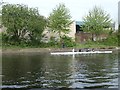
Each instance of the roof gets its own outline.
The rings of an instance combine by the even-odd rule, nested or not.
[[[81,21],[76,21],[76,25],[80,25],[79,26],[83,25],[83,22]]]

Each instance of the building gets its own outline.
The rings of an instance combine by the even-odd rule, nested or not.
[[[92,39],[92,35],[91,33],[83,31],[82,28],[83,26],[84,28],[84,22],[78,21],[76,21],[76,30],[75,37],[75,41],[79,43],[79,42],[82,43],[86,42],[87,41]],[[109,36],[107,34],[103,33],[104,34],[100,34],[99,36],[93,38],[95,40],[93,41],[105,39]],[[115,22],[111,22],[110,26],[108,26],[104,27],[104,30],[111,30],[115,31]]]
[[[44,37],[42,39],[43,42],[49,42],[51,37],[52,37],[57,41],[59,39],[58,35],[59,37],[58,33],[54,32],[51,31],[50,28],[46,28],[43,33]],[[65,34],[64,33],[62,34],[72,38],[74,40],[75,40],[76,26],[76,22],[74,20],[72,23],[68,28],[70,31],[69,33]]]
[[[81,21],[76,21],[76,33],[78,33],[82,31],[83,31],[82,28],[82,27],[84,23]]]
[[[69,28],[70,32],[66,34],[65,35],[72,38],[75,42],[76,39],[76,33],[78,33],[83,32],[82,28],[83,22],[81,21],[73,21],[69,27],[68,30]],[[42,41],[47,42],[49,42],[50,38],[53,37],[56,39],[54,40],[58,40],[59,39],[58,35],[59,37],[58,33],[52,32],[51,32],[50,28],[46,28],[44,32],[43,31],[44,37]],[[64,36],[64,33],[63,34]]]
[[[120,28],[120,0],[118,3],[118,25]]]
[[[70,26],[70,28],[69,26],[70,32],[67,34],[65,34],[66,35],[70,37],[75,41],[79,43],[80,42],[84,42],[90,40],[91,40],[92,36],[91,38],[92,34],[91,33],[85,32],[82,30],[82,26],[85,24],[81,21],[73,21],[73,22]],[[59,39],[58,35],[59,37],[58,33],[52,32],[51,32],[50,28],[46,28],[45,32],[44,30],[44,35],[45,35],[42,41],[46,42],[50,42],[49,41],[52,36],[56,41]],[[106,30],[115,30],[115,24],[113,21],[110,26],[111,27],[105,27]],[[104,34],[103,34],[99,36],[98,40],[100,39],[104,39],[108,36]],[[64,35],[64,32],[63,34]]]

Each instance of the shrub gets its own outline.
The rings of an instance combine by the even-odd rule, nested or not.
[[[114,46],[118,46],[118,35],[117,34],[113,34],[109,36],[108,37],[108,38],[101,42],[103,43],[103,44],[111,46],[111,45]]]
[[[65,47],[72,47],[76,45],[74,41],[73,42],[72,38],[64,35],[62,38],[62,43],[64,43]]]

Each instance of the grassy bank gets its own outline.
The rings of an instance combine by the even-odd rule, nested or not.
[[[65,45],[64,49],[68,49],[77,48],[90,48],[103,49],[114,49],[119,46],[115,45],[106,45],[102,43],[96,42],[88,42],[83,44],[77,43],[73,46],[72,47],[68,47]],[[3,51],[4,50],[10,49],[17,50],[24,49],[37,48],[43,48],[54,49],[52,48],[57,49],[59,49],[57,48],[62,49],[62,46],[55,46],[57,45],[53,46],[55,45],[51,46],[47,45],[41,46],[42,45],[34,46],[24,46],[18,45],[20,46],[12,45],[7,46],[9,45],[4,46],[6,45],[4,45],[1,47]]]
[[[114,49],[119,46],[115,45],[106,45],[101,43],[95,42],[89,42],[91,43],[79,44],[77,42],[76,47],[77,48],[92,48],[105,49]]]
[[[77,43],[73,41],[70,37],[65,37],[63,38],[64,44],[64,49],[80,48],[89,48],[104,49],[116,49],[114,48],[118,47],[118,42],[119,44],[117,34],[112,34],[108,36],[108,38],[97,41],[94,41],[90,40],[85,42]],[[28,42],[23,41],[19,42],[17,41],[13,41],[5,40],[3,38],[2,44],[1,43],[0,45],[2,45],[2,51],[3,50],[11,49],[16,50],[24,49],[35,48],[42,48],[57,49],[62,49],[63,47],[63,42],[58,42],[53,39],[51,39],[48,43],[40,42],[34,42],[36,41]]]

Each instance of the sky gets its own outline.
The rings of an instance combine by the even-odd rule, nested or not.
[[[72,20],[78,21],[82,21],[82,18],[86,15],[88,14],[89,10],[93,9],[94,6],[96,6],[100,7],[104,10],[109,14],[110,14],[112,20],[117,23],[118,21],[118,3],[120,0],[3,0],[1,1],[6,2],[12,4],[24,4],[29,6],[27,7],[31,7],[35,8],[37,7],[41,15],[46,16],[44,17],[48,17],[49,15],[56,6],[57,5],[60,3],[64,3],[66,7],[70,10],[70,13],[72,17]]]

